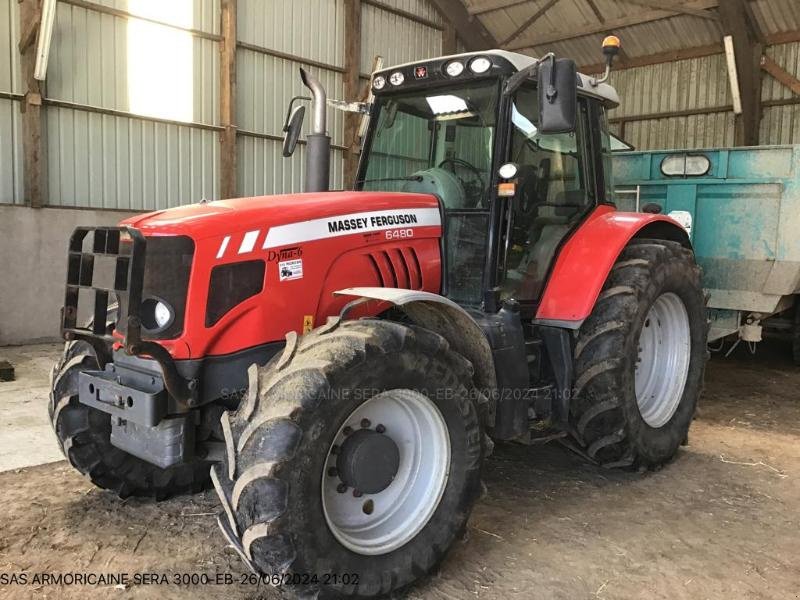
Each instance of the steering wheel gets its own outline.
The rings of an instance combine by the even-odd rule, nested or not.
[[[476,195],[481,205],[484,201],[486,187],[481,172],[477,167],[462,159],[450,157],[445,159],[439,163],[438,167],[449,170],[459,179],[468,195]],[[467,171],[473,176],[469,179],[460,176],[458,171],[460,168]]]

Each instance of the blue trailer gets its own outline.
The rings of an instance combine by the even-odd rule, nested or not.
[[[760,342],[763,326],[791,332],[794,340],[794,360],[800,364],[800,243],[800,145],[699,150],[681,150],[617,153],[613,165],[617,205],[621,210],[656,212],[673,215],[689,232],[698,262],[703,267],[704,285],[707,291],[710,323],[709,342],[732,336],[750,343]]]

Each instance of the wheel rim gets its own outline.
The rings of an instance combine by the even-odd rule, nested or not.
[[[450,439],[445,421],[436,405],[424,395],[412,390],[398,389],[378,394],[357,408],[344,422],[331,445],[322,475],[322,508],[329,528],[339,542],[353,552],[365,555],[376,555],[388,553],[404,545],[416,536],[427,523],[439,504],[448,479],[450,462]],[[360,429],[370,429],[389,437],[399,449],[399,464],[396,474],[386,488],[376,493],[357,496],[353,488],[342,489],[343,482],[336,469],[338,452],[347,441],[348,433]]]
[[[688,374],[690,355],[690,331],[688,313],[683,302],[676,294],[669,292],[658,297],[651,307],[644,321],[638,342],[638,357],[635,373],[635,389],[638,407],[643,420],[651,427],[658,428],[669,422],[676,411],[682,397]]]

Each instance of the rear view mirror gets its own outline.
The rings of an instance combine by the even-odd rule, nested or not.
[[[538,63],[538,79],[539,131],[544,134],[565,133],[574,131],[576,127],[577,109],[577,70],[576,63],[569,59],[557,59],[552,54]]]
[[[283,129],[284,134],[283,143],[283,157],[289,157],[294,153],[301,131],[304,119],[305,111],[305,106],[297,106],[292,111]]]

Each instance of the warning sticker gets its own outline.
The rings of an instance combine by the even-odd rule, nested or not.
[[[299,279],[303,278],[303,266],[302,259],[295,259],[293,260],[283,261],[279,262],[279,280],[283,281]]]

